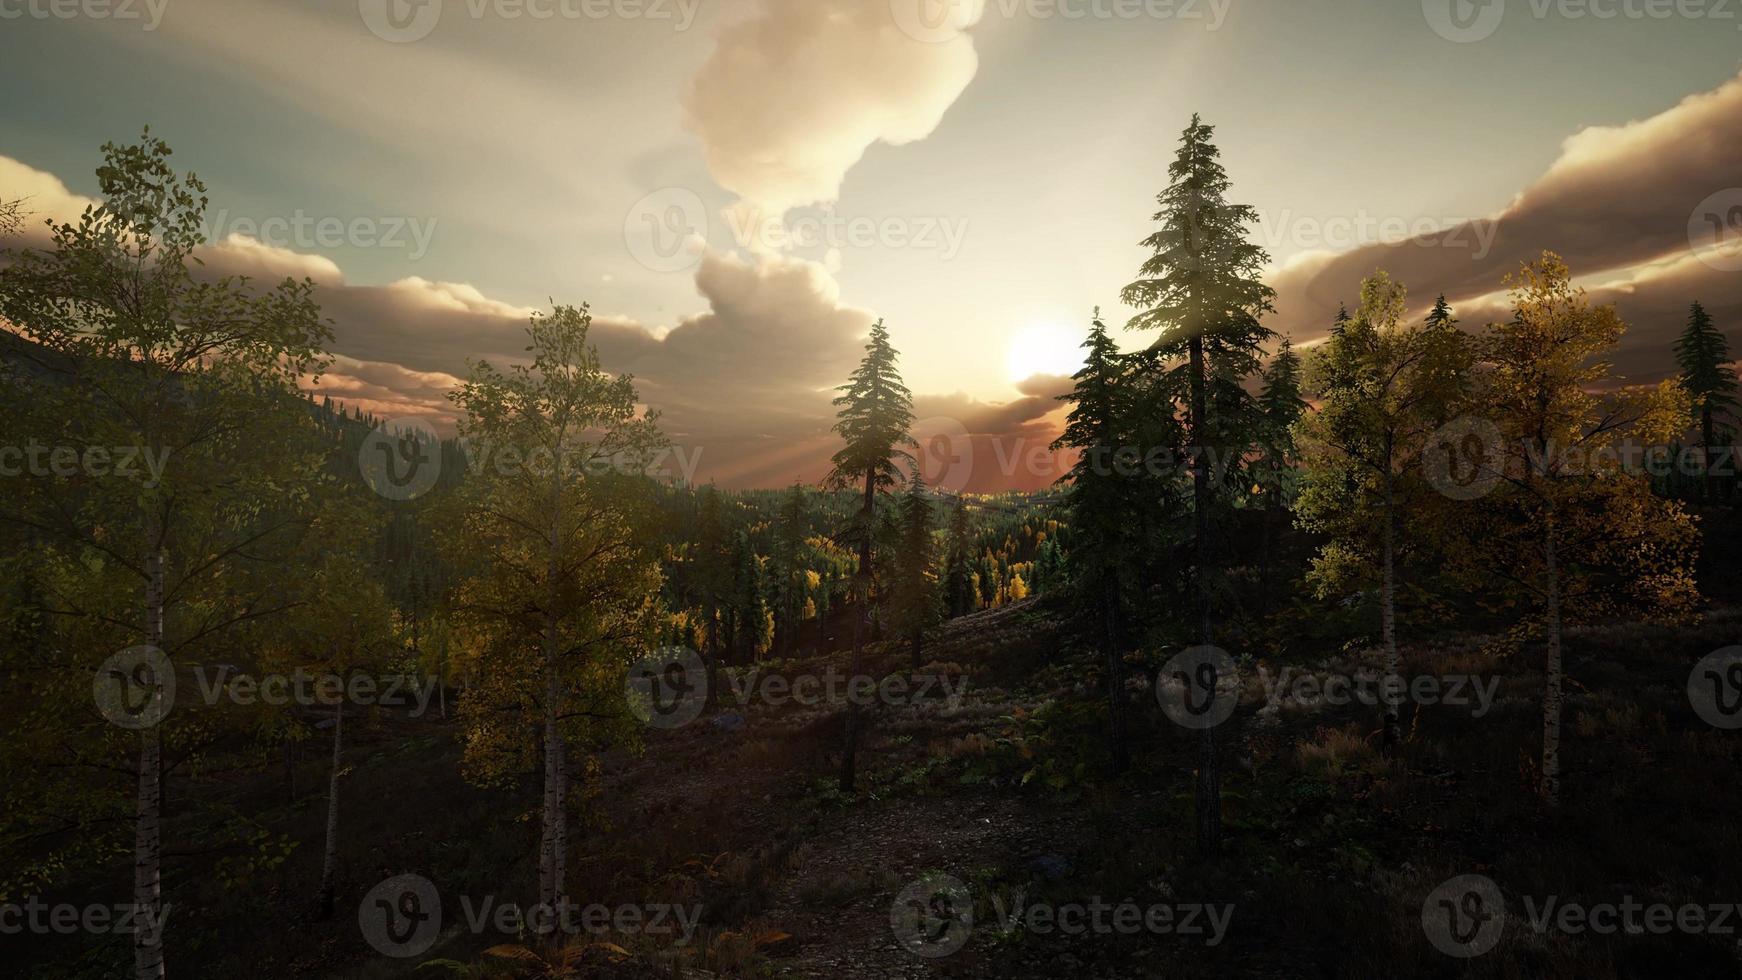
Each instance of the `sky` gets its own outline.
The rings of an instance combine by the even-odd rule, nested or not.
[[[0,198],[26,196],[37,220],[72,217],[93,193],[101,143],[133,139],[147,123],[210,188],[208,264],[215,270],[314,278],[335,331],[335,362],[318,389],[383,417],[453,424],[445,393],[476,359],[518,358],[526,317],[552,303],[590,303],[606,368],[631,374],[700,479],[747,487],[819,480],[832,450],[830,391],[854,367],[871,321],[885,319],[915,398],[933,479],[966,490],[1041,487],[1060,475],[1046,453],[1092,309],[1123,325],[1119,288],[1133,277],[1178,135],[1196,111],[1215,127],[1236,200],[1256,207],[1278,297],[1271,327],[1309,345],[1374,268],[1391,270],[1423,308],[1445,291],[1468,328],[1503,316],[1502,276],[1547,248],[1562,253],[1599,302],[1614,302],[1631,327],[1616,365],[1633,382],[1662,378],[1688,304],[1700,299],[1737,342],[1742,310],[1742,4],[1731,0],[222,0],[0,0]]]

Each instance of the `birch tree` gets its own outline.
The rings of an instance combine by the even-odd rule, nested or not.
[[[1382,685],[1385,746],[1392,749],[1400,742],[1401,662],[1397,640],[1398,560],[1401,517],[1408,509],[1410,496],[1422,493],[1418,468],[1424,444],[1460,405],[1473,361],[1469,342],[1446,318],[1407,324],[1407,292],[1381,270],[1364,281],[1359,310],[1311,357],[1308,380],[1322,402],[1318,410],[1304,417],[1297,428],[1305,460],[1306,484],[1296,512],[1302,527],[1329,535],[1329,542],[1315,560],[1312,574],[1321,595],[1377,577],[1380,587],[1381,640],[1386,674]]]
[[[1561,794],[1565,627],[1571,622],[1588,622],[1626,610],[1672,621],[1690,615],[1698,601],[1693,572],[1698,543],[1695,522],[1678,503],[1653,496],[1648,474],[1628,465],[1625,441],[1662,445],[1685,430],[1692,414],[1687,392],[1672,380],[1650,389],[1618,388],[1608,359],[1626,328],[1613,306],[1593,306],[1558,255],[1547,252],[1506,280],[1514,313],[1508,322],[1491,324],[1479,343],[1480,358],[1489,366],[1475,399],[1493,433],[1474,461],[1495,491],[1464,512],[1471,576],[1499,577],[1527,610],[1518,637],[1541,637],[1546,648],[1539,792],[1548,806],[1558,805]]]
[[[213,277],[198,268],[206,189],[194,174],[178,175],[169,164],[170,148],[147,131],[136,144],[106,144],[97,176],[102,202],[88,206],[77,222],[51,226],[49,247],[8,252],[0,277],[0,319],[22,338],[7,369],[8,413],[20,442],[50,450],[47,470],[26,469],[0,492],[0,518],[26,536],[44,566],[54,569],[44,603],[55,618],[73,622],[84,646],[62,653],[59,665],[91,674],[110,654],[128,647],[150,651],[141,697],[168,712],[168,674],[244,624],[282,613],[293,605],[267,570],[284,565],[296,552],[320,483],[323,451],[297,382],[324,366],[322,348],[332,335],[312,298],[313,282],[287,280],[270,289],[256,289],[246,277]],[[166,770],[164,726],[151,723],[137,730],[132,898],[141,921],[161,920],[163,781]],[[133,936],[134,975],[141,980],[165,976],[164,936],[144,928]]]
[[[539,903],[549,909],[566,896],[568,751],[610,744],[632,723],[622,696],[624,671],[655,635],[660,575],[645,522],[647,462],[663,441],[653,416],[640,413],[631,376],[608,374],[588,336],[591,319],[586,307],[559,306],[549,315],[535,314],[528,329],[530,361],[502,372],[487,362],[474,364],[469,379],[450,396],[462,413],[460,432],[473,459],[472,472],[451,498],[452,546],[482,565],[482,572],[459,587],[455,613],[468,634],[478,676],[461,707],[468,724],[467,770],[482,781],[500,780],[530,757],[520,731],[538,730],[543,782],[538,881]],[[525,726],[502,722],[514,716]]]

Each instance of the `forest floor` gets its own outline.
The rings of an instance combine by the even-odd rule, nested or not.
[[[1376,708],[1272,701],[1266,684],[1284,670],[1320,680],[1378,668],[1371,651],[1252,662],[1235,716],[1222,727],[1224,859],[1199,861],[1192,837],[1195,735],[1168,722],[1147,682],[1158,664],[1131,664],[1129,771],[1110,771],[1100,670],[1047,603],[1034,600],[949,622],[913,669],[905,644],[869,646],[867,674],[937,681],[867,710],[856,793],[838,789],[841,707],[770,697],[755,681],[846,672],[845,653],[833,652],[722,676],[724,695],[688,726],[648,730],[641,751],[604,753],[579,785],[581,819],[570,840],[576,897],[589,903],[699,906],[700,928],[687,942],[628,929],[593,938],[614,944],[586,951],[576,976],[933,978],[1051,977],[1742,976],[1734,934],[1602,935],[1533,928],[1527,902],[1742,903],[1737,736],[1702,723],[1687,702],[1688,671],[1702,655],[1742,641],[1742,612],[1714,609],[1700,625],[1672,630],[1630,624],[1575,631],[1569,638],[1565,790],[1560,808],[1543,808],[1533,791],[1540,734],[1540,650],[1497,653],[1489,637],[1458,634],[1406,650],[1406,675],[1468,675],[1487,687],[1484,705],[1406,705],[1401,751],[1380,751]],[[537,784],[482,788],[462,778],[457,724],[379,712],[347,748],[337,914],[324,920],[311,913],[325,813],[325,764],[309,760],[293,802],[274,773],[195,779],[180,787],[188,814],[233,801],[271,838],[301,842],[281,864],[214,886],[229,866],[198,855],[174,860],[165,891],[178,910],[171,957],[184,975],[346,978],[560,975],[535,963],[484,952],[528,938],[470,926],[461,908],[525,897],[535,875]],[[356,908],[374,884],[410,872],[436,883],[446,915],[435,945],[416,959],[385,958],[363,941]],[[1490,877],[1504,893],[1508,918],[1495,951],[1469,960],[1442,955],[1424,935],[1423,904],[1439,884],[1464,873]],[[905,889],[938,874],[960,883],[975,922],[957,951],[926,957],[905,946],[892,918]],[[1102,905],[1166,911],[1168,925],[1067,932],[1065,911]],[[101,976],[112,951],[87,954],[89,970],[40,976]],[[192,835],[184,815],[165,839]],[[1042,912],[1010,924],[1016,908]]]

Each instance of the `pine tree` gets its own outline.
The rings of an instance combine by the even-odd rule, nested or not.
[[[1109,718],[1108,738],[1115,771],[1124,771],[1130,761],[1125,737],[1123,632],[1126,594],[1136,587],[1129,577],[1134,564],[1133,518],[1143,507],[1139,478],[1125,466],[1121,452],[1134,445],[1134,385],[1129,362],[1111,339],[1097,307],[1083,348],[1087,351],[1083,366],[1074,376],[1074,391],[1060,399],[1075,403],[1064,430],[1052,448],[1078,450],[1077,461],[1061,482],[1069,483],[1067,500],[1077,544],[1070,555],[1077,604],[1096,624],[1107,690]]]
[[[774,650],[789,653],[796,647],[806,599],[806,579],[802,559],[805,548],[805,533],[808,521],[808,501],[805,486],[796,483],[787,493],[782,502],[776,524],[770,558],[770,572],[775,620]]]
[[[1258,402],[1262,425],[1258,457],[1253,465],[1254,475],[1253,486],[1258,496],[1261,528],[1260,567],[1259,580],[1261,601],[1268,609],[1273,593],[1271,585],[1273,526],[1292,504],[1298,478],[1295,462],[1296,450],[1292,428],[1308,407],[1301,395],[1303,369],[1301,357],[1294,349],[1291,341],[1285,338],[1270,366],[1263,374],[1263,387]]]
[[[1162,208],[1153,217],[1162,227],[1141,244],[1151,252],[1135,280],[1122,291],[1123,302],[1141,311],[1128,323],[1130,329],[1162,331],[1160,338],[1146,351],[1151,370],[1165,369],[1156,380],[1175,402],[1185,405],[1190,439],[1200,636],[1205,647],[1213,644],[1210,572],[1218,561],[1211,542],[1211,450],[1228,463],[1242,458],[1254,426],[1243,414],[1210,416],[1209,406],[1243,408],[1248,400],[1240,383],[1257,369],[1262,346],[1272,335],[1259,318],[1272,310],[1273,291],[1258,278],[1269,256],[1246,239],[1247,227],[1259,219],[1253,207],[1228,203],[1229,181],[1212,140],[1214,130],[1195,115],[1180,139],[1180,150],[1169,170],[1170,186],[1157,197]],[[1206,857],[1220,854],[1220,780],[1214,728],[1201,732],[1197,789],[1197,841]]]
[[[857,678],[862,668],[863,644],[868,623],[873,571],[873,545],[877,524],[876,498],[896,485],[900,462],[911,463],[913,457],[900,447],[916,445],[909,432],[913,421],[911,393],[902,381],[897,368],[898,355],[881,320],[873,325],[863,358],[834,402],[840,410],[834,430],[847,444],[832,457],[833,467],[825,482],[831,489],[862,488],[861,506],[843,537],[857,545],[859,562],[852,586],[857,609],[849,674]],[[840,788],[849,794],[854,788],[859,719],[856,705],[849,704]]]
[[[1284,339],[1273,361],[1262,375],[1263,387],[1258,399],[1258,409],[1263,422],[1259,444],[1258,484],[1269,498],[1267,509],[1278,509],[1287,504],[1285,495],[1292,474],[1295,449],[1293,427],[1309,406],[1302,396],[1303,361],[1290,340]]]
[[[1443,292],[1437,298],[1434,306],[1425,319],[1425,324],[1428,329],[1434,331],[1453,330],[1458,322]]]
[[[1726,336],[1715,327],[1710,316],[1699,302],[1691,304],[1687,326],[1675,345],[1675,353],[1681,369],[1680,384],[1692,399],[1700,427],[1703,465],[1701,497],[1708,500],[1712,495],[1712,467],[1713,449],[1721,444],[1716,420],[1726,412],[1735,412],[1736,406],[1737,376],[1732,366]]]
[[[926,493],[922,478],[916,468],[900,504],[898,545],[895,556],[892,587],[890,591],[890,618],[897,635],[907,638],[911,644],[912,665],[916,670],[922,665],[924,634],[941,620],[943,612],[935,568],[936,560],[933,505]]]
[[[958,498],[951,512],[947,537],[947,557],[944,589],[948,613],[951,617],[961,616],[973,611],[977,606],[976,587],[970,563],[972,543],[971,538],[971,522],[964,500]]]
[[[752,662],[763,643],[768,609],[764,595],[762,566],[745,531],[740,530],[733,538],[729,608],[730,612],[730,651],[735,663]]]
[[[722,629],[722,621],[730,615],[729,594],[731,590],[731,537],[722,496],[715,485],[709,484],[701,492],[697,516],[697,529],[691,551],[691,583],[703,625],[703,651],[711,667],[722,655],[731,633]]]

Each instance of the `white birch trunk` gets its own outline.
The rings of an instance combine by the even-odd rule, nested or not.
[[[339,789],[342,761],[342,737],[343,701],[335,706],[331,772],[330,772],[325,846],[320,891],[321,914],[324,919],[331,915],[333,907],[333,892],[337,861],[339,817]]]
[[[1544,799],[1550,807],[1558,805],[1560,793],[1563,666],[1560,580],[1559,576],[1557,529],[1553,508],[1548,511],[1545,544],[1545,555],[1547,571],[1546,622],[1547,641],[1546,686],[1544,701],[1541,791]]]
[[[161,929],[161,850],[162,766],[160,733],[156,724],[141,729],[134,863],[134,896],[135,928],[133,943],[136,980],[160,980],[165,974]],[[153,551],[146,561],[146,607],[149,645],[161,650],[164,642],[164,558],[153,522],[147,536]]]

